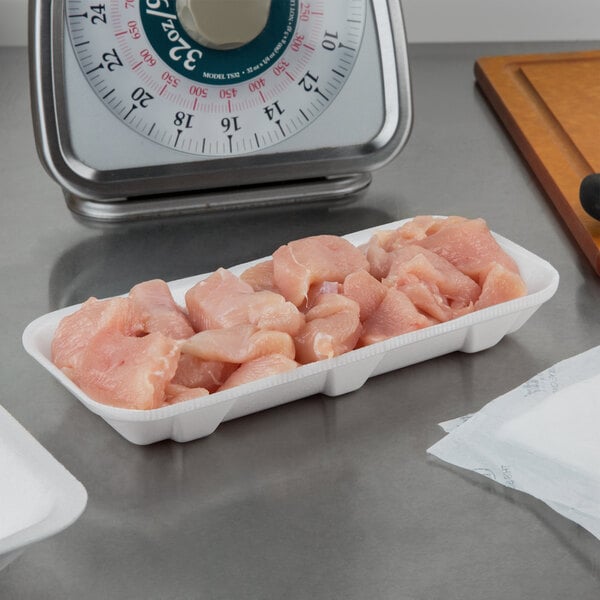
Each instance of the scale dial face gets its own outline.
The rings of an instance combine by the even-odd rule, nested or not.
[[[67,30],[81,70],[98,97],[114,116],[142,136],[171,149],[191,154],[209,156],[237,156],[272,147],[308,127],[327,110],[351,73],[362,41],[367,12],[367,0],[272,0],[262,30],[249,41],[227,48],[199,42],[180,17],[191,0],[67,0],[65,6]],[[225,4],[236,5],[230,0],[221,0]]]

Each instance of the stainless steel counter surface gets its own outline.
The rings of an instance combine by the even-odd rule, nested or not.
[[[600,283],[473,82],[473,62],[482,55],[581,49],[591,44],[413,45],[410,50],[416,121],[407,147],[395,161],[376,174],[372,186],[361,200],[345,207],[190,218],[185,221],[98,230],[81,225],[70,216],[57,185],[45,174],[36,157],[29,112],[25,49],[0,49],[0,402],[87,487],[90,502],[81,518],[69,529],[30,548],[0,575],[0,599],[17,599],[325,599],[464,600],[551,599],[597,600],[600,596],[600,542],[535,499],[428,458],[425,450],[444,435],[438,423],[476,410],[550,365],[600,343]],[[341,234],[420,213],[483,216],[493,229],[550,261],[562,275],[558,292],[522,329],[489,350],[473,355],[456,353],[374,378],[358,391],[338,398],[315,396],[224,424],[210,437],[185,444],[165,442],[145,447],[133,446],[85,408],[24,353],[20,339],[24,327],[37,316],[88,297],[123,293],[139,280],[157,277],[170,280],[264,256],[289,239],[316,233]]]

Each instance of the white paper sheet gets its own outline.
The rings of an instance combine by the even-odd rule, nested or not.
[[[565,517],[576,522],[600,539],[600,346],[561,362],[542,372],[520,386],[491,402],[479,412],[439,424],[448,434],[427,451],[444,461],[486,476],[504,485],[530,494],[543,501]]]

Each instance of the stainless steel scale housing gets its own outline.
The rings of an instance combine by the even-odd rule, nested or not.
[[[38,153],[48,173],[62,186],[69,208],[83,218],[99,221],[115,221],[245,206],[344,200],[370,184],[371,172],[392,159],[407,142],[412,118],[410,87],[404,28],[399,0],[76,0],[30,0],[30,69],[33,119]]]

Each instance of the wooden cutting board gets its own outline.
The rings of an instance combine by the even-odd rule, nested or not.
[[[579,185],[587,174],[600,172],[600,51],[585,52],[485,57],[478,60],[475,65],[476,81],[517,145],[596,272],[600,275],[600,222],[586,214],[579,201]]]

